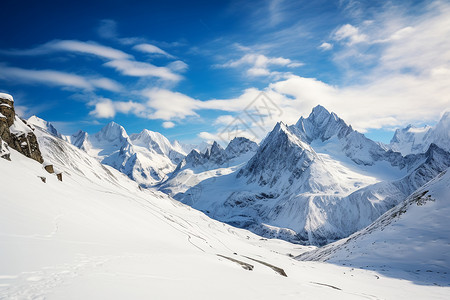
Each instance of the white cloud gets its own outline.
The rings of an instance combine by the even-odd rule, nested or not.
[[[119,92],[124,89],[123,88],[120,84],[113,80],[106,78],[94,78],[89,80],[92,84],[93,86],[107,90],[115,92]]]
[[[109,59],[128,59],[132,58],[132,56],[120,50],[98,44],[94,42],[85,42],[74,40],[63,40],[51,42],[47,44],[49,48],[57,50],[90,54]]]
[[[22,50],[0,50],[0,53],[11,55],[39,55],[48,54],[59,51],[70,52],[93,55],[109,60],[104,65],[115,69],[124,75],[139,77],[157,77],[165,80],[177,82],[183,78],[174,72],[183,72],[187,70],[188,66],[183,62],[178,60],[171,63],[166,67],[159,67],[149,63],[134,60],[134,57],[120,50],[98,44],[94,42],[85,42],[74,40],[55,40],[32,49]],[[98,87],[109,89],[109,90],[118,91],[116,83],[114,88],[112,83],[105,80],[98,82]],[[145,44],[147,47],[152,45]]]
[[[21,50],[16,49],[12,50],[4,50],[0,51],[1,53],[11,55],[24,55],[29,56],[50,54],[58,51],[71,52],[93,55],[103,58],[110,59],[132,59],[132,56],[120,50],[105,46],[99,44],[91,41],[86,42],[75,40],[55,40],[31,49]]]
[[[200,132],[198,135],[198,137],[207,141],[210,142],[216,141],[220,141],[220,138],[216,135],[212,134],[208,132]]]
[[[162,123],[162,127],[167,129],[175,127],[175,123],[168,121]]]
[[[107,78],[99,78],[95,77],[91,78],[69,73],[52,70],[32,70],[12,67],[2,66],[2,72],[0,72],[0,78],[4,80],[13,80],[17,82],[33,84],[34,83],[39,83],[51,86],[58,86],[75,88],[87,90],[93,90],[99,88],[116,92],[121,90],[122,86],[117,82]]]
[[[154,45],[146,43],[142,43],[144,44],[139,44],[134,46],[133,49],[134,49],[141,52],[152,54],[156,54],[163,55],[169,58],[173,58],[173,56],[165,51]]]
[[[360,30],[356,27],[352,25],[348,24],[346,24],[337,29],[333,35],[333,39],[337,41],[346,41],[348,45],[351,45],[363,42],[366,42],[368,38],[366,34],[360,33]]]
[[[280,57],[268,57],[264,55],[260,54],[247,54],[237,60],[232,60],[228,62],[218,66],[218,67],[229,68],[235,68],[243,66],[249,66],[246,73],[250,76],[267,76],[272,74],[275,72],[270,71],[270,67],[274,66],[283,67],[294,68],[299,67],[303,65],[303,63],[291,60],[286,58]]]
[[[95,108],[94,110],[90,112],[90,114],[98,118],[112,118],[116,115],[116,111],[114,107],[114,105],[112,101],[108,99],[105,99],[95,104]]]
[[[182,61],[178,60],[177,60],[168,64],[167,67],[172,70],[178,72],[184,72],[188,69],[188,65]]]
[[[214,121],[214,125],[227,125],[233,122],[235,118],[235,116],[229,115],[223,115],[221,116],[220,116]]]
[[[247,70],[247,74],[251,76],[267,76],[271,74],[271,72],[266,68],[262,68],[254,67]]]
[[[98,118],[113,118],[118,113],[122,113],[126,114],[131,113],[141,117],[146,117],[147,111],[146,113],[147,107],[143,104],[131,101],[113,101],[109,99],[105,98],[101,98],[90,104],[95,106],[94,110],[89,113]]]
[[[170,120],[175,118],[182,119],[188,116],[197,116],[197,114],[194,110],[199,109],[201,102],[181,93],[171,91],[163,89],[147,89],[142,92],[143,96],[148,97],[147,106],[154,111],[148,117],[154,119]]]
[[[180,75],[173,73],[169,68],[165,67],[158,67],[154,65],[148,63],[135,61],[125,60],[114,60],[104,64],[105,66],[113,68],[125,75],[137,77],[157,77],[165,80],[174,81],[178,81],[182,79]]]
[[[323,42],[318,48],[324,50],[324,51],[331,50],[333,47],[333,45],[327,42]]]

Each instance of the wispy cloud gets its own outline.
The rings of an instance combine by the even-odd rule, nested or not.
[[[114,60],[104,64],[105,66],[113,68],[119,72],[124,75],[136,77],[156,77],[167,80],[176,82],[182,79],[182,76],[173,72],[170,68],[164,67],[158,67],[149,63],[127,60]]]
[[[323,42],[318,48],[325,51],[331,50],[333,48],[333,44],[327,42]]]
[[[0,79],[23,83],[33,84],[36,83],[44,84],[50,86],[56,86],[67,87],[86,90],[102,89],[117,92],[121,90],[122,86],[117,82],[107,78],[97,77],[87,77],[69,73],[52,70],[33,70],[4,66],[3,64],[0,74]]]
[[[268,57],[264,55],[260,54],[246,54],[239,59],[235,60],[227,61],[229,62],[216,66],[223,68],[235,68],[243,66],[247,67],[247,74],[250,76],[267,76],[275,73],[269,69],[272,67],[281,67],[294,68],[299,67],[303,65],[303,63],[291,60],[286,58],[280,57]]]
[[[90,41],[87,42],[75,40],[55,40],[31,49],[19,50],[21,49],[5,50],[1,50],[0,53],[4,54],[13,55],[22,55],[26,56],[43,55],[61,51],[68,52],[73,52],[83,54],[94,55],[98,57],[109,59],[132,59],[132,56],[120,50],[109,47]]]
[[[165,56],[169,58],[174,58],[174,56],[170,54],[158,47],[154,45],[146,43],[142,43],[134,46],[133,49],[144,53],[152,54],[161,55]]]
[[[347,43],[349,45],[358,44],[356,43],[366,42],[368,39],[367,35],[364,34],[360,32],[359,28],[349,24],[345,24],[338,28],[333,35],[333,39],[337,41],[343,41]]]
[[[162,123],[162,127],[167,129],[175,127],[175,123],[173,122],[167,121]]]

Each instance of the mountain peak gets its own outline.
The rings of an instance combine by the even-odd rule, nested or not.
[[[390,148],[394,151],[400,152],[404,155],[421,153],[425,153],[432,143],[447,151],[450,151],[450,112],[446,111],[442,116],[438,123],[434,126],[429,126],[417,127],[410,125],[402,129],[397,129],[389,144]]]
[[[304,140],[311,142],[315,140],[319,139],[323,141],[327,140],[333,136],[337,136],[341,138],[347,135],[353,131],[352,127],[346,124],[345,121],[340,118],[333,112],[330,113],[326,108],[320,105],[317,105],[306,119],[301,117],[294,127],[296,127],[296,133]]]
[[[125,130],[122,126],[118,124],[113,121],[109,123],[101,129],[101,131],[96,134],[96,137],[100,139],[105,139],[111,141],[115,139],[122,138],[126,139],[128,136]]]
[[[34,115],[29,118],[28,117],[27,123],[37,127],[39,127],[45,130],[49,133],[55,136],[60,137],[62,137],[61,136],[54,126],[51,123],[40,118],[35,115]]]
[[[319,104],[320,105],[318,105],[313,108],[311,113],[310,116],[313,115],[313,116],[316,115],[316,116],[322,114],[330,115],[330,112],[323,106]]]

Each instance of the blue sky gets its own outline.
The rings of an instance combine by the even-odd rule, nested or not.
[[[321,104],[373,139],[388,142],[394,129],[411,123],[419,125],[435,123],[443,112],[450,108],[450,40],[450,4],[446,1],[361,1],[351,0],[329,1],[148,1],[6,1],[2,2],[3,12],[0,45],[0,90],[13,95],[19,112],[25,117],[35,114],[51,122],[66,135],[82,129],[92,134],[112,120],[124,126],[129,133],[138,132],[145,128],[163,133],[169,138],[190,142],[223,138],[232,129],[232,135],[243,135],[258,140],[279,120],[291,125],[301,116],[307,116],[314,105]],[[261,91],[275,113],[261,109]],[[236,119],[241,123],[236,130]]]

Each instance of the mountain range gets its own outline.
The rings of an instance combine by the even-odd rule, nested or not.
[[[28,122],[74,145],[99,161],[120,171],[143,187],[154,187],[180,201],[206,213],[210,217],[232,225],[250,230],[265,237],[283,239],[300,244],[323,245],[344,238],[369,225],[384,213],[397,205],[409,195],[450,166],[450,156],[447,136],[450,131],[449,113],[445,113],[435,127],[426,127],[427,134],[412,133],[412,126],[396,131],[391,143],[387,145],[373,141],[355,130],[336,114],[319,105],[313,109],[308,118],[301,117],[296,124],[288,126],[280,121],[259,145],[245,138],[234,138],[224,150],[216,141],[202,150],[192,149],[187,155],[180,143],[170,141],[159,133],[145,130],[140,133],[128,135],[123,127],[112,121],[96,134],[90,135],[80,130],[71,136],[63,136],[49,123],[36,117],[31,117]]]

